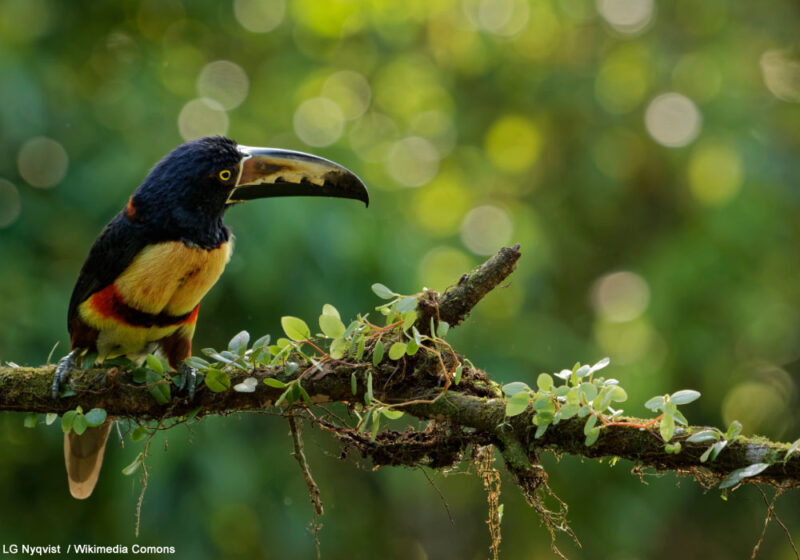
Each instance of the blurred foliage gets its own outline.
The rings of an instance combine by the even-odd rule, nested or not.
[[[226,219],[237,235],[237,249],[227,271],[203,303],[195,346],[217,346],[240,330],[278,333],[282,314],[311,318],[325,300],[333,302],[346,319],[377,304],[368,287],[379,280],[407,294],[426,286],[440,290],[504,243],[521,242],[524,256],[508,287],[494,292],[451,337],[454,346],[499,380],[535,380],[538,373],[611,356],[613,373],[629,390],[628,412],[643,414],[646,397],[688,387],[704,396],[687,408],[692,421],[722,425],[738,418],[746,431],[789,440],[797,437],[797,371],[781,366],[800,357],[799,221],[800,75],[796,33],[800,17],[796,2],[737,3],[726,0],[483,0],[387,1],[235,0],[231,2],[0,0],[0,360],[42,364],[56,341],[66,350],[65,314],[70,291],[91,242],[157,160],[185,138],[223,132],[245,144],[302,149],[332,158],[359,173],[372,190],[369,210],[339,200],[275,199],[233,208]],[[181,558],[293,558],[313,555],[313,541],[305,528],[312,517],[305,486],[293,460],[285,423],[270,417],[239,415],[165,433],[164,452],[154,454],[140,544],[175,545]],[[569,558],[743,557],[757,538],[766,509],[752,487],[734,493],[727,502],[668,475],[640,484],[627,467],[544,457],[552,485],[571,506],[570,517],[584,545]],[[421,472],[400,470],[372,472],[355,457],[340,461],[336,444],[307,430],[307,451],[326,506],[322,543],[325,558],[485,558],[488,552],[485,497],[475,476],[434,476],[453,513],[454,524]],[[0,416],[0,542],[132,544],[137,486],[118,472],[138,454],[137,444],[110,448],[98,489],[87,503],[71,500],[64,479],[59,429],[23,430],[21,415]],[[506,486],[502,550],[505,559],[548,556],[548,537],[515,490]],[[760,559],[792,557],[778,529],[771,526]],[[800,540],[800,518],[787,496],[777,510]]]

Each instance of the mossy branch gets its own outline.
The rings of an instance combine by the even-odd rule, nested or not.
[[[428,465],[440,468],[460,460],[469,446],[497,445],[512,476],[532,505],[540,504],[533,495],[547,477],[537,462],[542,450],[591,458],[614,457],[631,460],[638,466],[690,475],[703,482],[719,481],[735,470],[757,463],[767,463],[771,466],[748,481],[765,482],[784,489],[800,486],[800,453],[794,453],[784,462],[789,445],[755,437],[735,437],[713,461],[703,462],[699,459],[709,444],[686,442],[689,433],[702,428],[679,429],[672,441],[683,444],[679,453],[668,453],[655,425],[646,429],[635,426],[644,420],[616,418],[614,424],[603,427],[595,444],[585,446],[584,419],[572,418],[551,426],[542,437],[536,439],[531,408],[511,418],[506,417],[506,400],[487,374],[465,362],[461,382],[446,389],[441,360],[421,353],[396,360],[385,358],[376,367],[369,356],[360,361],[327,359],[316,371],[303,377],[303,386],[315,404],[330,402],[361,403],[368,390],[366,381],[371,376],[374,398],[388,405],[395,405],[417,418],[433,421],[425,431],[379,432],[374,440],[352,427],[333,424],[322,415],[312,417],[317,424],[334,432],[343,441],[371,458],[378,465]],[[98,407],[113,416],[160,420],[192,414],[223,414],[272,408],[284,391],[261,382],[270,376],[289,384],[301,373],[295,366],[290,374],[283,365],[231,373],[232,386],[251,376],[258,380],[254,392],[213,392],[201,386],[193,401],[174,396],[166,406],[156,403],[145,385],[133,383],[131,374],[115,367],[72,371],[69,382],[76,395],[53,400],[50,395],[54,366],[30,367],[0,366],[0,411],[63,413],[80,405],[85,410]],[[487,292],[504,281],[513,270],[520,255],[518,247],[502,249],[496,256],[463,277],[457,285],[441,295],[429,292],[419,295],[422,310],[418,324],[430,323],[431,318],[458,324]]]

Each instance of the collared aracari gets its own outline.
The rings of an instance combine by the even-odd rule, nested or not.
[[[58,363],[52,391],[56,397],[68,372],[84,355],[97,353],[99,361],[123,355],[140,362],[147,353],[158,352],[181,374],[190,399],[194,394],[196,373],[183,362],[189,356],[200,302],[220,276],[232,253],[232,231],[223,224],[223,214],[231,205],[252,199],[282,196],[323,196],[356,199],[368,204],[368,192],[359,178],[344,167],[322,158],[300,152],[242,146],[225,137],[206,137],[180,145],[161,160],[97,238],[80,272],[68,307],[68,328],[71,339],[71,352]],[[81,435],[65,434],[64,449],[70,492],[76,499],[88,498],[97,481],[112,420],[107,420],[103,425],[88,429]]]

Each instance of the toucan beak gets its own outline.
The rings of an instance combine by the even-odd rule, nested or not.
[[[300,152],[276,149],[239,146],[239,151],[243,154],[239,178],[227,201],[229,204],[259,198],[289,196],[319,196],[347,198],[363,201],[368,207],[369,201],[368,192],[363,182],[353,173],[344,167],[324,158]]]

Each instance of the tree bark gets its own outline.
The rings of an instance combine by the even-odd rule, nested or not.
[[[757,463],[769,463],[769,468],[746,481],[765,482],[783,488],[800,486],[800,452],[783,461],[789,445],[757,437],[735,437],[715,460],[701,464],[700,457],[710,444],[687,443],[688,430],[679,430],[673,441],[683,444],[679,454],[667,453],[656,427],[604,426],[597,441],[591,446],[584,445],[584,419],[573,418],[551,426],[541,438],[535,439],[532,409],[511,418],[505,416],[505,400],[499,387],[484,372],[465,365],[461,382],[444,390],[440,362],[429,357],[405,357],[396,362],[385,358],[376,367],[369,356],[364,361],[326,360],[320,370],[304,378],[302,383],[315,405],[329,402],[362,403],[371,376],[374,397],[385,403],[407,403],[401,409],[417,418],[433,421],[424,431],[380,432],[374,440],[351,427],[332,424],[323,418],[313,417],[321,427],[330,429],[348,445],[353,445],[379,465],[415,465],[446,466],[461,459],[468,446],[494,444],[501,450],[507,466],[529,500],[542,476],[537,458],[542,450],[591,458],[616,457],[632,461],[639,466],[691,475],[703,483],[717,482],[735,470]],[[110,416],[161,420],[189,415],[222,414],[272,408],[284,390],[266,385],[261,381],[270,377],[289,382],[296,378],[300,369],[289,374],[283,366],[265,367],[231,374],[231,386],[253,376],[258,382],[253,393],[230,390],[216,393],[201,385],[193,401],[174,395],[167,405],[158,405],[145,385],[133,383],[131,373],[114,367],[72,371],[69,382],[76,395],[55,399],[49,395],[55,366],[30,367],[4,366],[0,368],[0,411],[62,414],[80,405],[85,411],[96,407],[105,409]],[[455,286],[440,295],[429,291],[418,296],[420,301],[418,325],[429,328],[431,318],[457,326],[488,291],[503,282],[513,271],[520,256],[519,246],[505,249],[463,277]],[[642,424],[646,421],[626,418],[629,423]],[[350,388],[355,376],[355,394]]]

